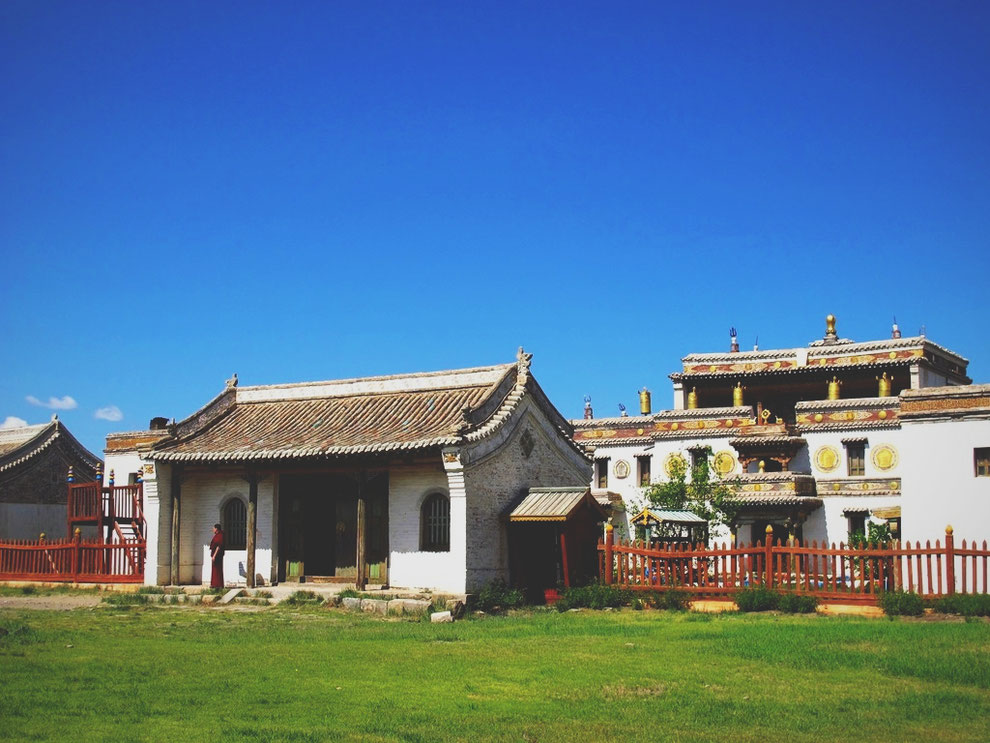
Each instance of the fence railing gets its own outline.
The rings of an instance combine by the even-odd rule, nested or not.
[[[137,583],[143,582],[146,542],[141,540],[106,543],[100,540],[84,541],[77,535],[73,538],[51,541],[40,539],[36,541],[0,541],[0,580],[26,580],[66,582]]]
[[[912,591],[929,598],[956,593],[988,593],[988,564],[990,557],[987,542],[956,545],[951,528],[947,528],[944,543],[908,543],[870,544],[863,547],[812,542],[804,545],[797,541],[774,542],[771,530],[763,543],[713,546],[614,541],[612,529],[607,530],[605,541],[599,541],[600,576],[605,583],[636,590],[664,590],[676,588],[701,596],[727,597],[745,588],[760,585],[779,590],[793,590],[835,602],[875,602],[879,593],[894,590]]]

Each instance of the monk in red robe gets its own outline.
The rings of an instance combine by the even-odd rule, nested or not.
[[[224,546],[223,533],[220,524],[215,524],[213,528],[214,534],[210,543],[211,560],[212,564],[211,588],[220,588],[224,587],[223,567]]]

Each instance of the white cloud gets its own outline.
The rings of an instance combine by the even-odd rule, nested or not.
[[[0,429],[5,429],[23,427],[28,425],[25,420],[14,416],[8,416],[0,425]]]
[[[46,403],[32,395],[27,395],[25,400],[33,405],[43,407],[54,410],[71,410],[77,408],[77,402],[70,396],[66,395],[60,398],[51,396]]]
[[[108,406],[97,409],[94,414],[94,418],[114,422],[122,420],[123,414],[121,410],[115,405],[110,405]]]

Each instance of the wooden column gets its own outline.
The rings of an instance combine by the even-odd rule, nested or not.
[[[566,521],[565,525],[560,528],[559,538],[561,553],[563,580],[565,588],[569,588],[570,586],[568,564],[567,544],[565,535],[566,529]]]
[[[604,581],[606,585],[612,584],[614,576],[613,558],[614,528],[612,524],[608,523],[606,527],[604,558]]]
[[[245,477],[249,485],[249,492],[246,516],[246,586],[253,589],[256,584],[256,534],[258,487],[259,475],[254,471],[249,469]]]
[[[356,579],[355,583],[358,590],[363,590],[367,585],[366,544],[366,494],[367,472],[361,471],[357,479],[356,537]]]
[[[181,465],[172,465],[170,488],[171,498],[171,543],[170,566],[170,584],[179,586],[179,560],[180,542],[179,538],[180,526],[181,486],[182,469]]]

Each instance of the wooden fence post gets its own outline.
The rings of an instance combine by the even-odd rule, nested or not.
[[[955,576],[954,563],[955,557],[953,528],[951,525],[947,525],[945,533],[946,574],[946,593],[951,596],[955,591]]]
[[[78,578],[81,566],[80,554],[81,550],[81,528],[76,527],[74,534],[74,543],[71,555],[71,565],[73,581],[78,582]]]
[[[613,558],[614,526],[610,523],[606,525],[605,548],[604,552],[605,566],[604,576],[605,584],[609,585],[613,583]]]
[[[772,563],[773,527],[769,523],[766,528],[765,541],[765,575],[764,584],[766,588],[773,588],[773,574]]]

